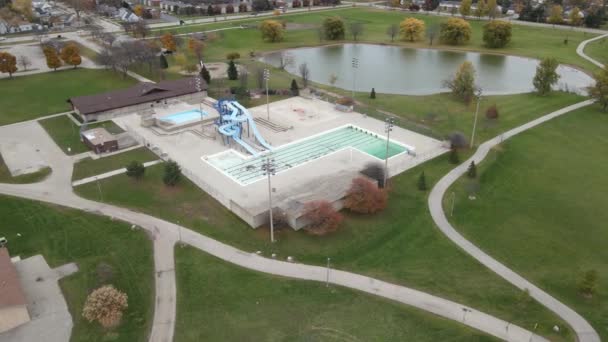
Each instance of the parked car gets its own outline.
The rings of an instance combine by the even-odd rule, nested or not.
[[[6,37],[0,37],[0,41],[3,41],[7,39]]]

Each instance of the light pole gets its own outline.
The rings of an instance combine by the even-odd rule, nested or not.
[[[385,123],[385,133],[387,134],[386,143],[385,161],[384,176],[383,187],[387,187],[388,173],[388,167],[389,151],[390,137],[390,133],[392,130],[394,126],[394,122],[395,122],[393,118],[386,118]]]
[[[358,69],[359,62],[358,58],[354,57],[352,59],[353,77],[352,98],[354,102],[355,96],[356,76],[356,69]]]
[[[198,77],[195,77],[195,87],[198,93],[200,94],[202,90],[202,75],[199,74]],[[199,108],[201,120],[201,134],[205,133],[204,132],[203,117],[202,102],[202,98],[199,102]],[[202,60],[201,62],[201,66],[203,66]]]
[[[274,158],[267,157],[263,162],[262,166],[261,166],[264,173],[267,177],[268,187],[268,200],[269,210],[270,230],[271,242],[273,243],[275,242],[274,237],[273,213],[272,208],[272,195],[271,180],[271,176],[275,175],[276,171],[276,164]]]
[[[270,121],[269,114],[269,83],[270,73],[269,69],[265,68],[263,73],[265,82],[266,89],[267,115],[267,120]]]
[[[329,285],[329,280],[330,266],[330,262],[331,260],[328,256],[327,261],[327,266],[326,283],[326,287],[330,286]]]
[[[477,122],[479,107],[482,96],[482,89],[478,88],[476,92],[477,101],[475,114],[473,127],[470,145],[470,148],[473,148],[474,144],[474,140]]]

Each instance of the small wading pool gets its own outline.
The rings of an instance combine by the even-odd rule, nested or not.
[[[275,159],[277,173],[300,165],[340,150],[348,148],[354,148],[383,161],[387,155],[386,146],[386,138],[375,133],[354,126],[348,125],[276,148],[271,155]],[[209,163],[243,185],[250,184],[264,177],[261,166],[267,154],[255,157],[246,157],[232,150],[229,150],[204,159]],[[404,152],[413,152],[413,148],[391,141],[388,150],[388,159]]]
[[[175,125],[179,125],[191,121],[199,120],[209,115],[205,111],[195,110],[189,110],[187,111],[181,112],[168,115],[160,117],[159,120],[170,123]]]

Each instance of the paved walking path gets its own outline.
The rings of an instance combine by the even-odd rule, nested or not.
[[[117,175],[122,174],[127,172],[127,168],[123,168],[111,171],[101,174],[74,181],[72,184],[73,187],[89,183],[94,182],[98,180],[108,178]],[[143,166],[146,167],[152,166],[158,164],[162,162],[162,160],[156,160],[143,163]]]
[[[433,188],[428,199],[428,205],[433,219],[438,228],[452,241],[484,265],[520,289],[527,289],[532,297],[559,316],[573,328],[580,342],[601,342],[598,334],[588,322],[580,315],[510,269],[496,260],[459,234],[449,222],[443,210],[442,200],[448,188],[466,172],[469,164],[473,161],[478,165],[486,156],[490,149],[515,135],[569,112],[593,104],[594,100],[588,100],[561,109],[520,126],[481,144],[473,156],[443,177]]]
[[[607,33],[600,36],[581,42],[577,47],[576,51],[578,55],[594,64],[600,68],[604,68],[604,65],[598,61],[585,54],[584,50],[588,43],[598,40],[603,39],[608,37],[608,33]]]

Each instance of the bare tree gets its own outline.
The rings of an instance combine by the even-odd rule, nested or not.
[[[105,47],[101,52],[97,54],[96,59],[96,63],[102,65],[107,68],[112,68],[110,69],[116,70],[116,66],[115,59],[112,53],[109,48]]]
[[[140,36],[141,38],[145,38],[150,34],[150,30],[148,26],[144,20],[140,20],[136,22],[135,22],[133,26],[133,34],[136,36]]]
[[[387,29],[387,35],[391,38],[391,42],[394,42],[395,37],[399,34],[399,25],[397,24],[391,24]]]
[[[310,75],[310,71],[307,65],[307,63],[302,63],[304,64],[300,64],[299,69],[299,73],[302,79],[303,88],[307,88],[308,84],[309,77]]]
[[[255,77],[257,86],[259,89],[263,89],[265,85],[264,71],[265,70],[261,68],[257,68],[255,71]]]
[[[115,35],[109,32],[104,34],[103,35],[101,38],[107,45],[111,47],[116,40],[117,39]]]
[[[353,22],[349,23],[349,29],[351,34],[353,38],[353,40],[357,41],[358,37],[363,33],[364,27],[362,23],[360,22]]]
[[[427,36],[429,40],[429,45],[432,46],[434,41],[436,38],[439,31],[439,29],[438,25],[431,25],[427,30]]]
[[[279,62],[278,69],[283,70],[289,66],[293,65],[295,62],[293,55],[287,52],[281,52],[279,56]]]
[[[25,55],[21,55],[20,57],[19,55],[19,64],[23,67],[24,71],[27,71],[28,65],[29,67],[32,63],[29,57]]]

